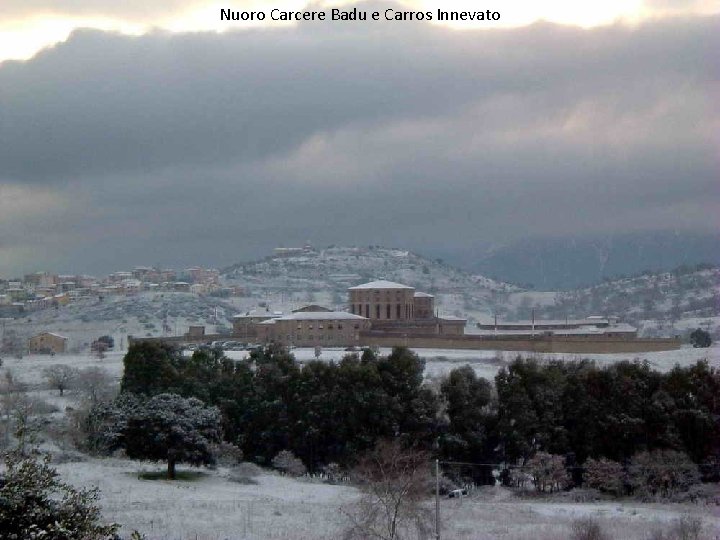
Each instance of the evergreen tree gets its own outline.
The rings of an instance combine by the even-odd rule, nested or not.
[[[0,537],[9,539],[40,538],[47,540],[102,540],[116,538],[115,533],[118,528],[116,524],[104,525],[100,523],[101,515],[97,500],[99,496],[98,491],[85,489],[77,490],[69,485],[58,480],[57,472],[49,466],[49,456],[39,460],[35,458],[10,454],[5,456],[5,469],[0,477]]]
[[[186,398],[173,394],[159,394],[129,410],[126,417],[119,415],[116,424],[110,428],[116,436],[114,446],[124,448],[128,456],[133,459],[143,459],[167,462],[168,479],[174,479],[176,463],[189,463],[195,465],[212,464],[214,460],[211,444],[220,442],[222,438],[220,412],[216,407],[206,407],[203,402],[195,398]]]

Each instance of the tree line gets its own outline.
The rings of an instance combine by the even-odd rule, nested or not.
[[[645,362],[620,362],[602,367],[592,361],[541,361],[520,356],[499,371],[493,382],[477,376],[470,366],[458,367],[439,380],[424,379],[424,361],[407,348],[396,348],[386,356],[369,349],[347,355],[338,362],[311,361],[300,365],[286,349],[273,345],[254,351],[244,360],[227,359],[220,351],[197,351],[189,358],[169,346],[152,343],[133,344],[125,358],[120,401],[131,396],[135,403],[166,393],[194,399],[217,409],[223,440],[240,448],[246,459],[268,466],[281,451],[291,451],[311,472],[333,463],[348,468],[380,440],[393,439],[420,450],[429,450],[441,459],[463,462],[525,465],[540,453],[563,457],[568,470],[577,471],[573,479],[576,484],[582,482],[581,465],[603,459],[626,465],[639,453],[667,449],[686,455],[699,467],[705,480],[720,480],[720,373],[705,362],[660,373]],[[493,482],[492,467],[470,467],[464,474],[480,484]]]

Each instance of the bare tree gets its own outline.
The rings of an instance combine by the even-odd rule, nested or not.
[[[7,370],[0,384],[0,426],[2,430],[2,438],[0,442],[0,447],[5,448],[9,447],[13,437],[16,443],[16,450],[23,455],[28,445],[33,445],[40,427],[35,415],[35,402],[28,397],[26,385],[16,380],[11,372]]]
[[[71,386],[76,380],[78,372],[76,369],[64,364],[55,364],[57,365],[50,366],[43,371],[44,376],[51,388],[57,389],[60,393],[60,397],[64,395],[64,391],[71,387]]]
[[[113,379],[107,370],[94,366],[80,370],[77,374],[74,383],[75,388],[88,400],[90,405],[93,406],[100,402],[109,401],[114,397],[113,386]]]
[[[363,457],[353,472],[353,476],[363,494],[358,503],[344,511],[351,523],[344,537],[348,540],[375,538],[381,540],[399,540],[411,534],[419,539],[429,537],[431,526],[430,511],[422,505],[432,492],[432,477],[429,465],[431,456],[426,452],[403,448],[399,441],[381,441],[374,449]]]

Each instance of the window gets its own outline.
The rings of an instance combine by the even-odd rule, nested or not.
[[[343,325],[342,324],[338,324],[338,329],[341,330],[343,329]]]
[[[332,330],[334,328],[333,324],[328,324],[328,330]]]
[[[399,319],[401,318],[401,304],[397,304],[396,309],[396,318]]]
[[[386,307],[386,319],[391,319],[391,308],[390,304],[387,304]]]
[[[377,303],[376,306],[376,314],[375,318],[378,319],[380,319],[380,307]]]
[[[319,324],[318,327],[318,329],[323,329],[324,327],[324,325],[323,324]]]
[[[365,317],[368,318],[370,317],[370,309],[369,304],[366,304],[365,307]]]

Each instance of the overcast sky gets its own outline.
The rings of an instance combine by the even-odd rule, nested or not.
[[[720,62],[720,15],[710,15],[717,3],[655,0],[637,9],[632,21],[590,24],[579,15],[576,24],[540,23],[460,30],[422,23],[306,24],[292,26],[193,31],[186,18],[180,31],[144,29],[203,7],[193,0],[164,1],[165,11],[148,8],[149,2],[66,1],[60,14],[49,0],[1,0],[0,21],[14,21],[15,35],[52,21],[111,20],[136,25],[136,36],[97,28],[74,30],[67,39],[26,59],[0,63],[0,276],[42,269],[100,273],[141,264],[222,265],[264,254],[276,246],[301,243],[380,244],[445,253],[487,243],[504,243],[531,236],[562,236],[654,230],[717,231],[720,206]],[[20,48],[6,47],[0,58],[21,57]]]

